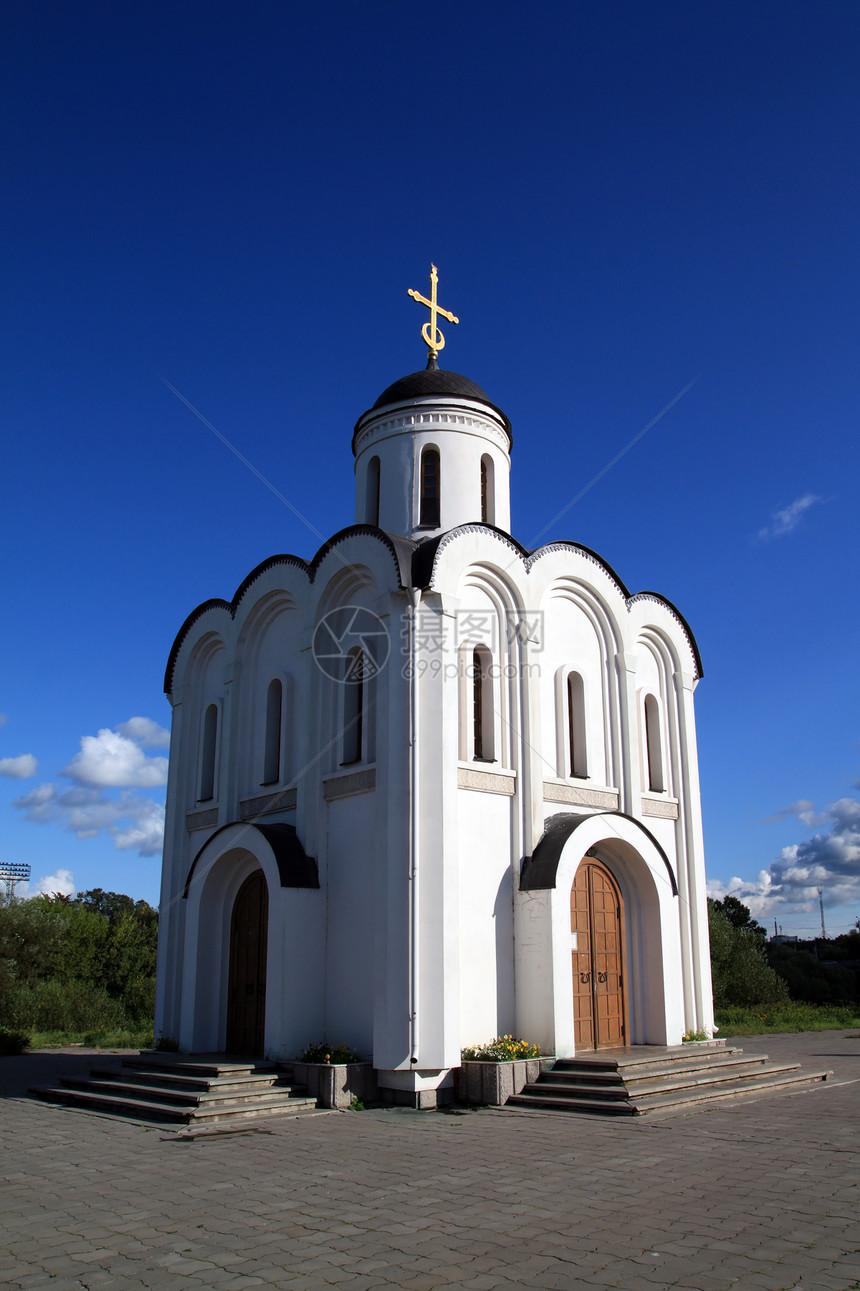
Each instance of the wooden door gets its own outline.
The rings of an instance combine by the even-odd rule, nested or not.
[[[579,865],[571,891],[571,918],[575,1043],[577,1049],[592,1049],[624,1045],[626,1041],[626,986],[624,964],[624,937],[623,904],[620,891],[608,869],[602,863],[588,858]]]
[[[264,1047],[266,988],[268,894],[265,878],[261,870],[257,870],[244,881],[235,899],[231,922],[226,1048],[228,1052],[245,1055],[262,1055]]]

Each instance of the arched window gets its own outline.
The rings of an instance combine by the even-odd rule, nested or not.
[[[483,523],[495,524],[495,519],[494,465],[492,459],[488,454],[481,457],[480,472],[481,496],[481,519]]]
[[[473,649],[472,660],[472,706],[473,728],[473,760],[489,762],[494,761],[494,727],[493,688],[491,672],[492,656],[485,646],[478,646]]]
[[[263,785],[279,782],[281,775],[282,714],[283,704],[283,689],[281,681],[276,678],[269,683],[266,700],[265,741],[264,752]]]
[[[566,701],[567,715],[568,759],[568,773],[570,777],[587,778],[587,757],[584,691],[583,679],[579,673],[572,672],[568,675]]]
[[[657,699],[650,694],[645,696],[644,706],[648,788],[654,792],[663,792],[665,788],[663,768],[660,721],[660,711]]]
[[[428,527],[438,527],[440,523],[440,459],[438,451],[434,448],[426,448],[421,455],[420,480],[420,501],[419,524]]]
[[[374,456],[368,464],[366,480],[366,523],[379,526],[380,501],[380,464],[378,456]]]
[[[204,801],[214,798],[216,765],[218,713],[217,705],[213,703],[208,706],[204,715],[201,761],[201,770],[199,800]]]
[[[365,689],[366,684],[363,652],[356,646],[349,653],[349,660],[344,687],[343,718],[342,765],[358,762],[362,760],[364,729]]]

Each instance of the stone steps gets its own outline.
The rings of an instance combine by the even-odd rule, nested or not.
[[[30,1095],[42,1101],[144,1121],[193,1125],[285,1113],[295,1115],[317,1109],[316,1100],[307,1096],[304,1088],[296,1085],[270,1063],[178,1062],[144,1058],[125,1060],[120,1068],[95,1067],[87,1078],[64,1076],[56,1087],[30,1089]]]
[[[542,1072],[536,1082],[526,1085],[520,1093],[510,1096],[504,1106],[609,1115],[642,1115],[650,1112],[677,1109],[753,1093],[781,1091],[787,1087],[798,1088],[826,1080],[833,1072],[801,1070],[799,1064],[774,1064],[764,1055],[745,1056],[742,1050],[713,1048],[692,1053],[685,1047],[649,1053],[644,1050],[614,1051],[613,1056],[598,1054],[556,1061],[552,1068]]]

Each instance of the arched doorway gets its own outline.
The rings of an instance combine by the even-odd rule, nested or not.
[[[261,1055],[264,1048],[265,1024],[268,912],[268,890],[263,872],[258,868],[245,880],[236,895],[231,920],[226,1047],[228,1052],[249,1055]]]
[[[586,856],[577,869],[570,896],[570,915],[575,1049],[595,1049],[626,1044],[626,989],[624,955],[624,912],[621,892],[608,868],[597,860]]]

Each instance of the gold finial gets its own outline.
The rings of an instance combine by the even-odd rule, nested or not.
[[[456,325],[460,320],[454,314],[438,306],[436,297],[437,293],[438,272],[436,266],[431,264],[430,280],[431,284],[431,297],[428,299],[412,289],[408,289],[408,295],[430,309],[430,320],[422,326],[421,333],[424,340],[428,347],[428,358],[433,361],[445,344],[445,339],[437,324],[437,315],[440,314]]]

